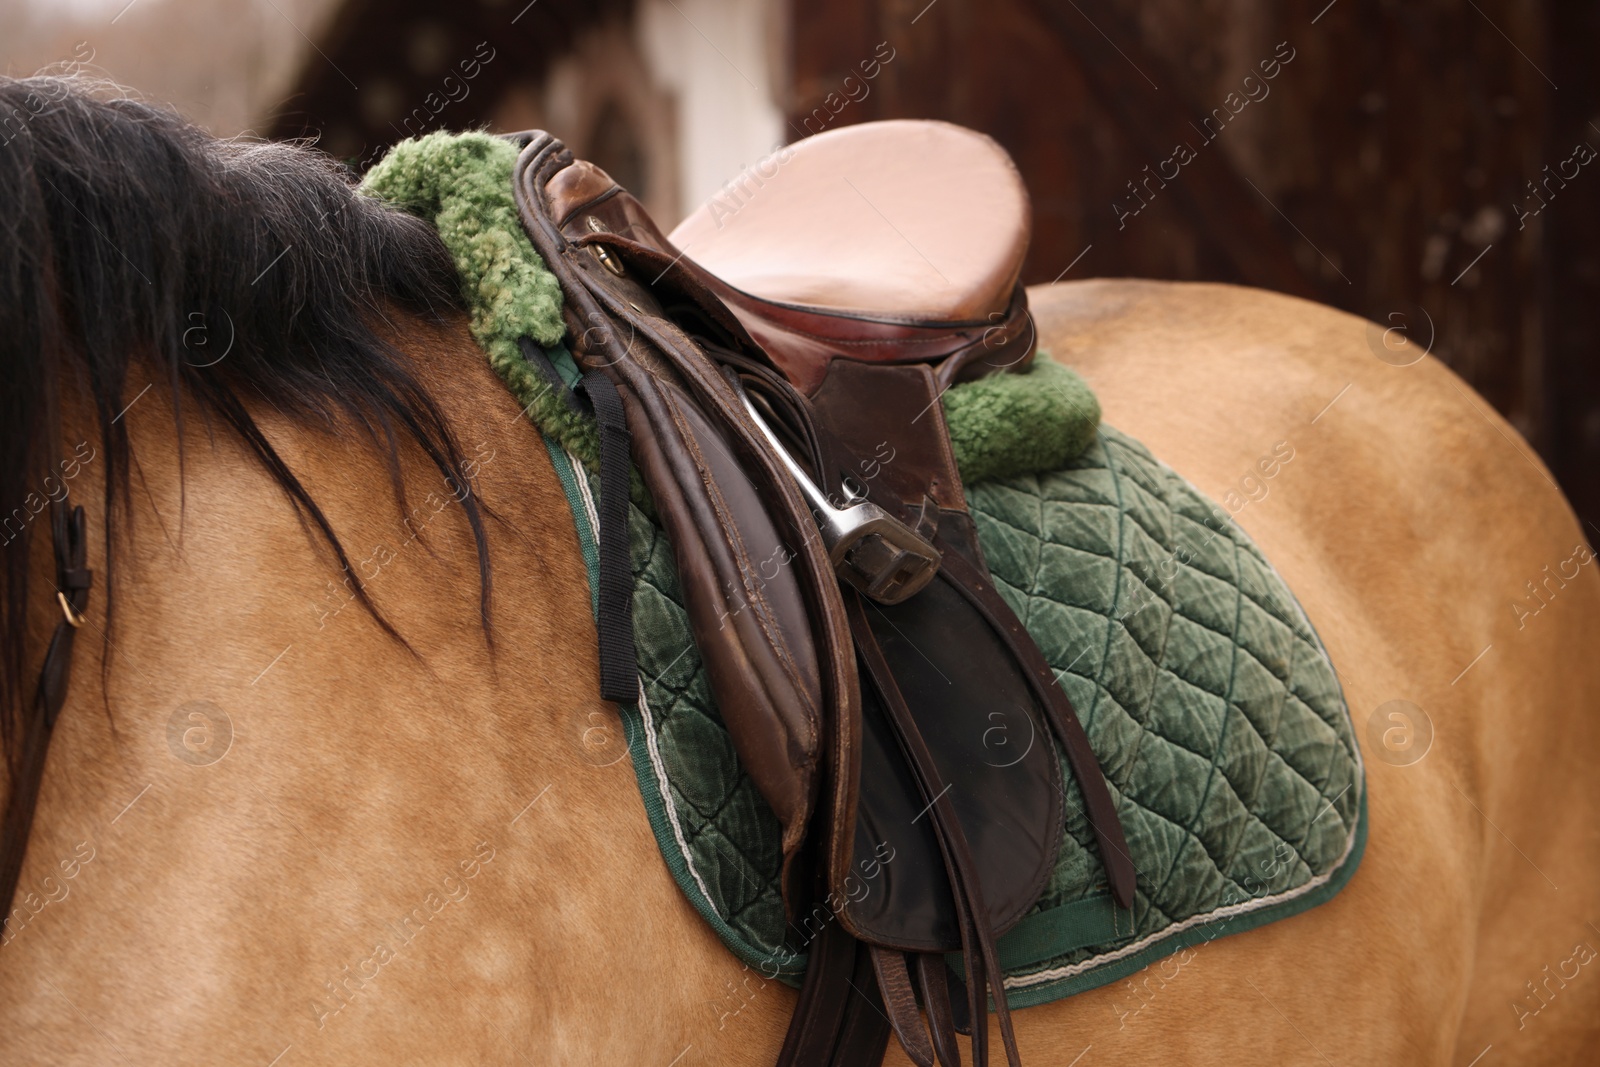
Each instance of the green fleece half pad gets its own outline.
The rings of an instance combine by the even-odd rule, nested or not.
[[[1041,353],[1028,373],[998,373],[950,388],[942,397],[952,447],[964,485],[1020,474],[1057,470],[1088,448],[1100,423],[1101,412],[1096,398],[1079,376]]]
[[[598,462],[598,437],[593,422],[573,412],[524,359],[517,344],[525,336],[548,348],[560,343],[565,333],[561,287],[522,229],[512,193],[512,171],[519,151],[510,141],[483,133],[440,132],[400,142],[365,175],[362,191],[432,223],[453,258],[470,315],[470,330],[494,369],[540,429],[592,465]]]
[[[1305,910],[1334,896],[1356,870],[1366,839],[1364,773],[1348,710],[1325,649],[1289,590],[1248,537],[1218,508],[1131,438],[1102,426],[1084,453],[1057,471],[968,486],[969,502],[995,582],[1056,670],[1110,782],[1138,874],[1136,906],[1124,911],[1111,903],[1078,786],[1063,761],[1068,817],[1058,863],[1038,903],[998,944],[1012,1006],[1042,1003],[1117,980],[1179,950]],[[740,767],[695,648],[665,536],[635,508],[630,519],[642,699],[621,709],[642,794],[663,856],[683,892],[733,952],[768,978],[797,982],[814,922],[786,927],[779,888],[780,825]],[[595,484],[558,447],[552,449],[592,571]],[[1025,741],[996,735],[995,746]]]
[[[526,336],[548,349],[561,343],[565,330],[560,286],[521,228],[512,190],[512,174],[518,151],[508,140],[482,133],[451,133],[441,131],[399,143],[366,174],[361,190],[434,224],[455,262],[470,315],[470,329],[491,364],[539,429],[592,468],[598,463],[598,439],[592,421],[574,412],[524,360],[517,343]],[[1081,378],[1065,367],[1042,360],[1031,373],[998,375],[953,387],[943,397],[958,468],[966,481],[1056,468],[1083,450],[1093,435],[1100,416],[1099,404]],[[642,486],[635,475],[634,500],[643,503]]]

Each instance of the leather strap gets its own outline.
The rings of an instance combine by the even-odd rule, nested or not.
[[[928,1017],[928,1026],[939,1061],[944,1067],[961,1067],[961,1056],[954,1036],[958,1029],[950,997],[949,968],[942,954],[922,953],[916,956],[916,975]]]
[[[940,567],[955,587],[981,612],[1012,649],[1019,662],[1024,666],[1030,684],[1043,704],[1064,749],[1083,796],[1087,815],[1095,835],[1113,898],[1123,909],[1133,907],[1137,873],[1103,772],[1072,705],[1057,682],[1055,674],[1010,607],[975,566],[958,552],[945,552]]]
[[[51,501],[50,520],[55,561],[55,600],[62,614],[47,648],[31,707],[20,732],[18,750],[10,768],[10,789],[0,833],[0,901],[5,905],[0,924],[9,919],[29,839],[53,730],[67,693],[74,642],[88,604],[92,573],[86,566],[87,548],[85,516],[81,506],[74,506],[69,514],[63,501]]]
[[[909,1058],[920,1067],[934,1067],[934,1048],[919,1011],[904,952],[871,945],[870,953],[879,988],[890,1024]]]

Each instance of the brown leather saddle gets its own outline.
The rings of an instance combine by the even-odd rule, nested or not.
[[[780,1065],[860,1064],[881,1061],[891,1027],[915,1063],[961,1063],[955,1033],[970,1033],[973,1063],[986,1063],[991,997],[1009,1063],[1018,1062],[995,941],[1032,906],[1053,868],[1063,829],[1064,793],[1053,733],[1081,792],[1112,897],[1131,907],[1135,875],[1108,786],[1075,713],[1042,654],[990,582],[949,442],[939,396],[956,381],[1025,365],[1035,344],[1019,275],[1029,227],[1026,191],[1005,153],[991,139],[946,123],[869,123],[801,141],[747,172],[744,200],[713,201],[666,237],[627,191],[544,132],[525,134],[513,181],[524,228],[564,289],[569,344],[601,428],[600,627],[603,696],[635,701],[625,520],[631,455],[670,540],[697,646],[740,760],[783,826],[784,895],[797,950],[809,954],[804,984]]]

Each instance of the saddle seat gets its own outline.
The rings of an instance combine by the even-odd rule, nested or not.
[[[1031,232],[1029,200],[1014,164],[996,142],[981,133],[939,121],[891,120],[836,129],[786,146],[749,168],[681,222],[669,236],[674,244],[733,287],[763,300],[862,318],[918,322],[982,321],[1009,306]]]
[[[1030,202],[1022,178],[1003,148],[984,134],[936,120],[892,120],[841,128],[788,145],[748,168],[672,230],[669,241],[724,286],[711,288],[807,394],[821,380],[831,356],[842,349],[853,358],[885,362],[941,362],[950,381],[1023,364],[1031,357],[1033,337],[1019,280],[1031,230]]]

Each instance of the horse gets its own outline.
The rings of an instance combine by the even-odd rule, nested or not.
[[[775,1061],[796,994],[736,961],[675,887],[649,830],[614,706],[599,699],[596,636],[580,547],[546,448],[473,342],[448,254],[429,227],[355,191],[349,174],[305,146],[214,140],[170,113],[61,79],[0,80],[0,112],[21,118],[0,156],[8,225],[0,235],[0,504],[4,513],[3,691],[9,766],[36,673],[63,608],[51,593],[50,500],[84,506],[96,572],[0,958],[0,1059],[18,1064],[761,1064]],[[1600,756],[1599,580],[1585,532],[1527,443],[1434,355],[1394,357],[1394,338],[1356,316],[1271,292],[1214,284],[1091,279],[1030,290],[1042,348],[1090,381],[1111,424],[1134,435],[1231,513],[1287,578],[1338,667],[1367,761],[1371,830],[1364,864],[1340,896],[1304,914],[1192,949],[1119,982],[1014,1015],[1026,1063],[1575,1063],[1599,1033],[1599,800],[1587,774]]]

